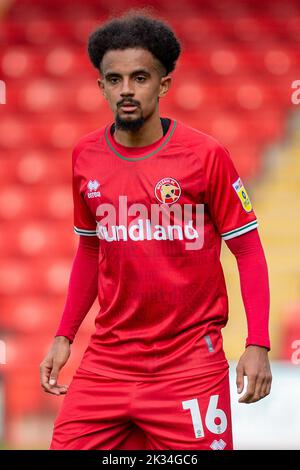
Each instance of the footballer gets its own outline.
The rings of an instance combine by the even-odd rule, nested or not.
[[[270,342],[268,329],[269,315],[269,285],[267,264],[258,231],[258,222],[247,192],[226,148],[214,138],[170,116],[160,116],[160,99],[167,99],[175,66],[181,52],[180,43],[167,23],[141,10],[133,10],[107,21],[90,34],[88,42],[89,59],[99,73],[97,83],[114,116],[106,125],[80,138],[73,149],[72,158],[74,215],[74,231],[79,237],[78,249],[73,262],[65,307],[50,350],[40,364],[41,386],[48,393],[65,396],[54,424],[50,450],[170,449],[191,450],[234,450],[230,404],[229,365],[223,349],[222,331],[228,320],[228,299],[220,258],[221,244],[223,239],[237,260],[248,331],[244,350],[236,369],[236,383],[241,403],[250,404],[262,399],[270,393],[272,378],[268,356]],[[59,372],[69,359],[71,345],[84,318],[98,296],[99,311],[95,321],[95,329],[69,386],[58,384]]]

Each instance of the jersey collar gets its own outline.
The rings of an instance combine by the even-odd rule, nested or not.
[[[170,140],[175,130],[176,126],[176,120],[170,118],[171,122],[168,130],[166,134],[160,139],[156,143],[143,147],[139,147],[137,152],[135,154],[135,149],[131,147],[128,147],[118,144],[117,148],[110,132],[111,127],[113,122],[107,125],[105,129],[105,139],[106,143],[111,151],[120,158],[124,160],[131,161],[138,161],[146,159],[162,150],[166,146]]]

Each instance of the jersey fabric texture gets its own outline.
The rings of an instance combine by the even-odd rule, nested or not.
[[[271,349],[268,327],[270,304],[270,295],[267,264],[257,228],[242,235],[225,241],[227,246],[236,258],[240,279],[241,292],[246,314],[248,335],[244,346],[255,345]],[[66,336],[72,344],[82,322],[98,295],[98,271],[99,241],[98,237],[79,236],[78,248],[72,266],[66,301],[61,320],[55,336]],[[260,288],[256,289],[259,284]]]
[[[55,420],[50,450],[153,450],[162,449],[201,450],[233,450],[229,379],[228,369],[204,375],[153,382],[134,382],[104,376],[78,368],[69,387],[59,414]]]
[[[113,122],[83,137],[73,149],[73,165],[74,229],[78,235],[99,237],[99,262],[98,295],[100,309],[95,321],[96,329],[84,354],[81,364],[81,368],[106,376],[131,380],[156,380],[185,377],[229,368],[223,349],[221,329],[226,325],[228,318],[228,300],[223,272],[220,261],[221,241],[231,239],[258,227],[257,220],[247,193],[226,149],[216,139],[171,118],[169,128],[162,138],[149,146],[130,148],[117,143],[111,133]],[[197,232],[197,209],[199,205],[204,208],[202,221],[203,243],[199,249],[192,248],[191,236]],[[164,216],[170,215],[166,225],[152,223],[152,209],[160,208]]]

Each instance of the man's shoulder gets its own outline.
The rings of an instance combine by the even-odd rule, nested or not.
[[[84,150],[89,148],[92,145],[98,144],[101,145],[103,141],[104,137],[105,130],[107,126],[108,125],[106,125],[102,127],[83,135],[78,139],[73,148],[73,158],[76,159],[80,153]]]
[[[186,124],[181,121],[177,120],[177,140],[183,145],[189,148],[194,150],[196,153],[206,151],[210,152],[215,150],[222,149],[223,145],[214,137],[198,129]]]

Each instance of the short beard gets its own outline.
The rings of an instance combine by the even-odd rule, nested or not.
[[[115,122],[116,128],[121,130],[134,132],[140,130],[143,125],[144,125],[145,121],[144,117],[142,116],[134,120],[128,120],[128,121],[121,118],[120,118],[119,114],[116,114]]]

